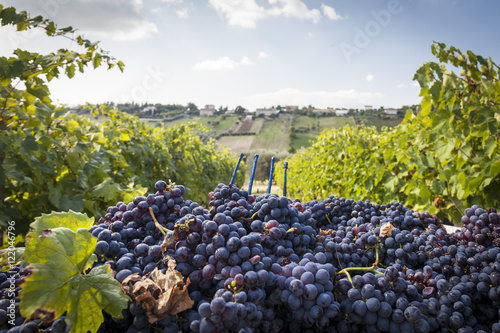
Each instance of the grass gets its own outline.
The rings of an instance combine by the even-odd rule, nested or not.
[[[254,132],[258,134],[259,134],[262,128],[264,123],[264,119],[260,118],[256,118],[254,121],[254,122],[251,129],[250,128],[250,132]]]
[[[310,141],[314,141],[319,134],[325,129],[335,128],[339,128],[346,125],[354,125],[354,119],[351,117],[339,117],[335,116],[325,117],[319,117],[297,116],[294,121],[296,129],[303,128],[309,129],[309,131],[305,133],[296,132],[293,141],[291,145],[296,151],[303,147],[308,147],[312,145]]]
[[[315,140],[317,136],[316,134],[300,133],[296,133],[296,136],[292,143],[292,146],[295,150],[296,151],[303,147],[307,147],[311,146],[311,142],[309,141],[313,141]]]
[[[302,128],[308,129],[311,131],[315,131],[317,126],[317,119],[320,119],[318,118],[314,118],[306,116],[296,116],[294,121],[295,125],[294,127],[297,129]]]
[[[252,150],[261,149],[266,149],[278,151],[288,151],[290,145],[289,134],[289,130],[291,122],[291,115],[283,115],[273,121],[265,121],[262,128],[260,133],[255,139],[253,143],[251,148]]]
[[[227,136],[221,137],[218,141],[218,143],[229,148],[236,154],[244,153],[248,153],[250,150],[256,137],[257,136],[253,136],[250,135],[246,136]]]
[[[386,126],[387,127],[394,127],[398,125],[402,122],[403,118],[403,117],[392,118],[382,119],[380,117],[368,115],[363,115],[365,116],[357,116],[357,122],[363,123],[367,126],[375,126],[379,132],[380,130],[381,132],[382,127]]]
[[[326,128],[330,128],[334,127],[336,128],[340,128],[346,125],[354,125],[354,119],[351,117],[343,117],[331,116],[333,117],[328,117],[320,118],[320,123],[321,131]]]
[[[225,133],[234,128],[235,122],[239,120],[237,115],[228,115],[224,116],[204,117],[183,118],[168,122],[164,122],[165,127],[172,127],[181,124],[192,122],[198,123],[203,125],[209,129],[209,130],[214,131],[218,134]],[[217,126],[214,124],[218,122]]]

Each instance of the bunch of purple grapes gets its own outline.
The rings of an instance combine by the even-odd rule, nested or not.
[[[437,216],[424,212],[416,212],[395,201],[382,205],[331,196],[325,200],[314,200],[306,203],[273,194],[255,197],[233,185],[219,184],[209,195],[210,203],[207,209],[184,198],[186,190],[182,185],[170,186],[162,180],[155,184],[156,193],[137,197],[130,203],[120,202],[108,209],[106,215],[89,230],[98,240],[95,252],[99,259],[96,265],[111,265],[119,282],[134,273],[144,277],[156,268],[166,271],[166,259],[173,258],[177,263],[176,269],[190,282],[188,290],[194,303],[193,308],[150,324],[147,315],[140,302],[131,302],[122,319],[111,318],[107,313],[100,331],[153,332],[318,332],[500,332],[500,254],[499,241],[500,219],[495,210],[488,211],[476,206],[467,209],[462,219],[463,229],[453,234],[448,234]],[[67,330],[62,317],[52,323],[19,319],[10,332],[36,332],[35,328],[55,332]],[[0,303],[0,333],[10,327],[2,318],[8,304],[5,295],[7,277],[14,277],[17,293],[22,287],[23,269],[17,269],[0,274],[0,281],[3,294]],[[166,236],[172,242],[161,250]],[[164,236],[158,226],[169,231]]]

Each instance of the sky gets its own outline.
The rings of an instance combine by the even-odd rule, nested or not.
[[[125,71],[88,68],[84,74],[79,73],[72,79],[62,78],[51,81],[49,87],[55,102],[68,105],[111,102],[182,104],[193,102],[200,108],[207,104],[234,108],[239,105],[252,111],[256,108],[286,105],[343,108],[361,108],[365,105],[389,108],[420,103],[419,86],[412,80],[415,72],[425,61],[435,61],[430,48],[434,40],[500,61],[500,19],[500,2],[481,0],[472,1],[456,0],[220,0],[10,0],[0,0],[1,4],[51,19],[60,27],[72,26],[87,39],[100,42],[100,47],[125,63]],[[59,37],[47,37],[40,31],[17,32],[11,27],[0,27],[0,56],[10,56],[15,48],[37,52],[48,53],[61,48],[83,51],[71,40]]]

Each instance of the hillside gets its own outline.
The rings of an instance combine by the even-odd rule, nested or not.
[[[259,161],[255,176],[255,180],[266,181],[269,176],[270,158],[275,155],[277,165],[281,165],[281,161],[288,158],[291,154],[310,146],[312,141],[325,129],[340,128],[346,125],[367,124],[374,124],[379,131],[382,126],[394,127],[401,122],[401,118],[382,119],[376,116],[349,116],[344,117],[328,116],[305,115],[290,113],[283,113],[275,117],[269,118],[229,114],[231,115],[219,115],[210,117],[190,116],[170,121],[163,119],[140,118],[151,127],[163,126],[170,128],[180,124],[197,123],[204,125],[209,131],[207,135],[216,139],[219,144],[228,148],[236,155],[242,153],[246,155],[245,162],[247,166],[247,182],[251,171],[254,155],[259,154]],[[105,118],[101,116],[96,118],[86,115],[96,122],[102,122]]]

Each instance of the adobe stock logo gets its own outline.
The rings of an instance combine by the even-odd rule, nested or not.
[[[145,69],[145,74],[139,82],[131,88],[129,92],[125,94],[122,94],[119,100],[121,103],[132,102],[147,102],[149,92],[153,91],[159,88],[164,81],[164,79],[168,77],[168,73],[163,71],[158,65],[154,68],[148,65]]]
[[[402,12],[403,6],[399,0],[390,0],[387,5],[387,9],[383,9],[379,11],[370,10],[370,15],[374,18],[365,24],[364,30],[357,26],[354,28],[355,34],[352,43],[341,42],[339,46],[347,62],[350,63],[354,54],[359,54],[365,48],[369,46],[373,38],[377,37],[381,33],[382,29],[387,27],[391,23],[393,16]]]
[[[59,13],[62,6],[67,4],[72,0],[37,0],[38,6],[35,8],[40,8],[35,11],[30,13],[30,17],[33,18],[41,15],[44,19],[49,19],[53,20]],[[38,38],[40,31],[37,29],[29,29],[21,33],[11,34],[8,37],[11,45],[14,49],[22,46],[20,45],[28,44],[34,39]]]

